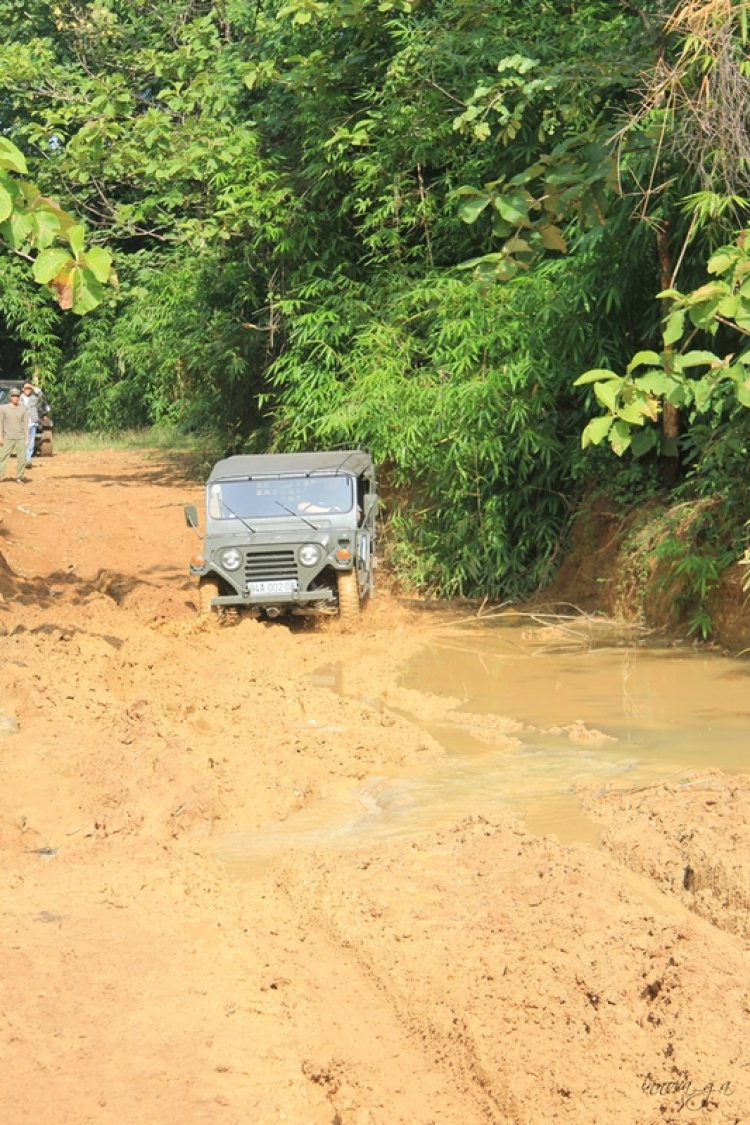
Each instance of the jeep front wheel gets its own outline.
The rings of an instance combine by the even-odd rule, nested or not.
[[[352,622],[358,617],[360,612],[358,585],[356,570],[337,572],[338,612],[339,619],[346,622]]]
[[[220,591],[218,578],[213,575],[208,575],[200,579],[198,590],[199,612],[201,617],[207,617],[211,615],[212,611],[212,607],[211,602],[212,598],[219,596]]]

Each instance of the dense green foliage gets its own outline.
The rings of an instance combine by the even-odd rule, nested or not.
[[[573,381],[585,369],[623,370],[634,352],[659,346],[664,263],[679,265],[682,292],[699,283],[701,265],[743,215],[741,174],[724,190],[727,168],[690,149],[690,126],[675,100],[653,98],[640,77],[673,66],[686,92],[712,59],[659,0],[638,6],[618,0],[428,0],[275,0],[263,6],[239,0],[0,1],[0,76],[4,131],[24,153],[36,184],[86,225],[92,245],[112,252],[120,283],[83,320],[65,316],[6,252],[0,286],[3,375],[32,371],[54,389],[60,422],[90,429],[112,429],[159,421],[220,432],[225,449],[298,448],[359,441],[370,445],[388,480],[390,557],[414,580],[438,592],[518,597],[549,580],[569,517],[590,470],[612,475],[619,462],[581,452],[580,435],[597,402]],[[720,478],[728,461],[692,421],[684,437],[684,465]],[[745,58],[741,25],[729,21],[734,54],[721,72],[734,74]],[[744,418],[721,415],[741,446]]]
[[[394,510],[392,534],[395,556],[417,581],[447,592],[483,589],[492,594],[513,594],[525,583],[542,581],[562,531],[559,467],[567,441],[574,440],[581,415],[563,401],[564,373],[552,370],[546,358],[552,332],[547,324],[520,351],[516,345],[526,318],[546,320],[554,278],[510,292],[501,288],[485,294],[453,277],[435,273],[416,281],[409,289],[384,283],[376,291],[356,283],[311,285],[296,315],[290,345],[274,368],[280,403],[276,420],[281,434],[299,446],[365,440],[387,465]]]

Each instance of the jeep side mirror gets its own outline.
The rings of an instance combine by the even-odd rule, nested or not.
[[[198,519],[197,510],[194,505],[188,505],[184,507],[184,514],[186,525],[191,528],[197,531],[198,527]]]
[[[364,513],[367,518],[377,507],[378,501],[378,497],[376,493],[367,493],[363,499]]]

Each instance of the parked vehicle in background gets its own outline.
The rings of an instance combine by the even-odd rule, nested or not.
[[[206,484],[204,549],[190,561],[190,573],[198,579],[199,609],[205,615],[217,610],[245,610],[275,618],[287,613],[297,615],[336,614],[343,620],[355,619],[365,598],[373,593],[375,530],[378,500],[374,462],[368,451],[357,449],[324,452],[233,456],[216,463]],[[185,507],[186,523],[197,530],[198,520],[196,506]]]
[[[34,455],[43,457],[52,456],[53,449],[52,444],[52,425],[50,407],[45,395],[40,391],[40,400],[38,406],[39,420],[35,440]],[[11,380],[1,379],[0,384],[0,406],[6,404],[9,400],[9,391],[20,389],[23,384],[24,380]]]

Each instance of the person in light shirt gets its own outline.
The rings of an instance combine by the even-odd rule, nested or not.
[[[16,483],[24,484],[24,472],[26,465],[26,457],[29,427],[29,412],[21,403],[19,390],[12,390],[9,395],[9,402],[0,407],[0,480],[4,478],[11,455],[16,454]]]

